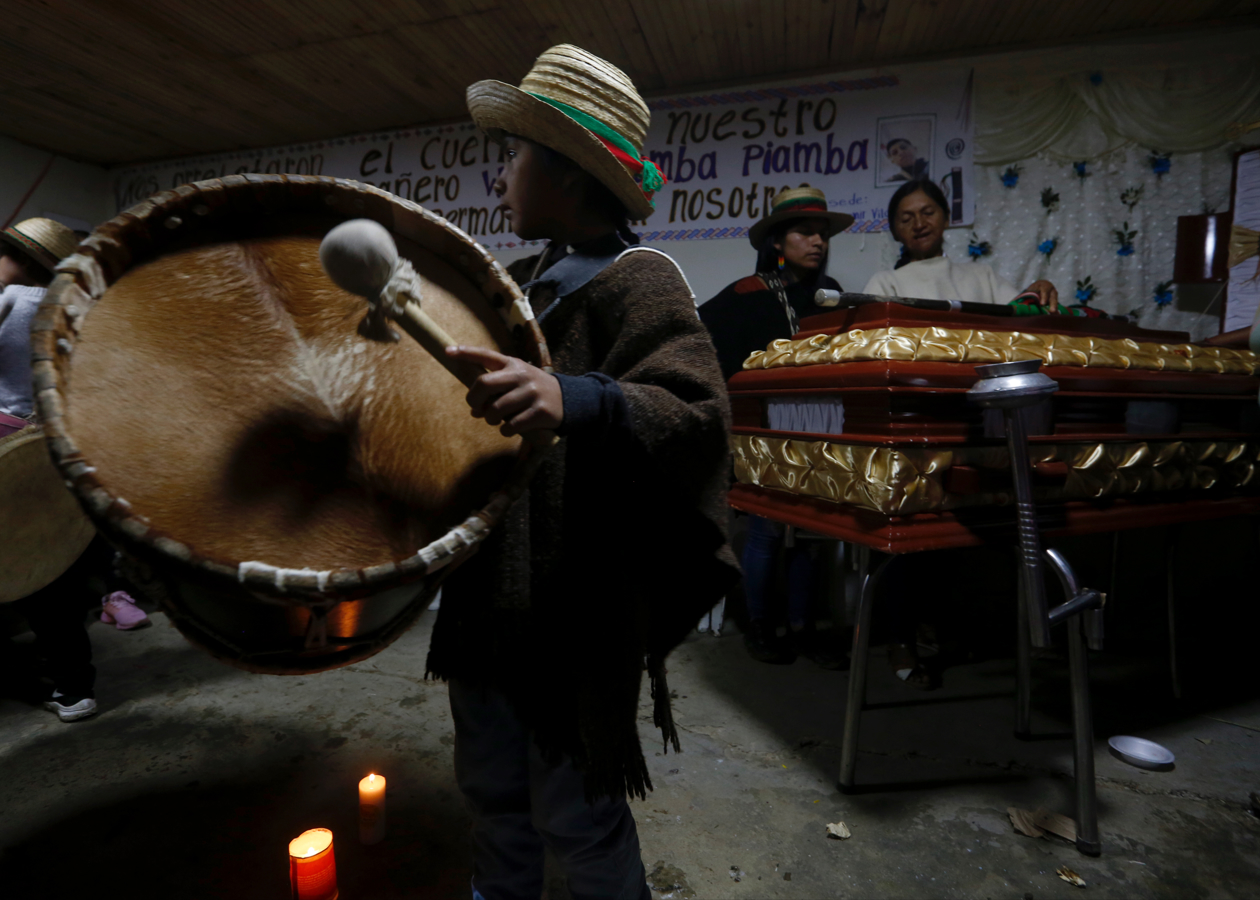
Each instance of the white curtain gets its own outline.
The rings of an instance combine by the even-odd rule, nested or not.
[[[1155,286],[1172,279],[1177,216],[1228,210],[1232,168],[1232,148],[1173,154],[1167,174],[1155,175],[1146,149],[1129,145],[1087,165],[1087,177],[1078,177],[1071,164],[1044,154],[1021,161],[1015,187],[1003,185],[1004,166],[976,166],[976,213],[974,227],[947,230],[945,252],[949,258],[967,264],[970,239],[990,244],[990,254],[979,259],[1020,289],[1042,277],[1055,283],[1065,304],[1075,303],[1076,282],[1090,278],[1096,290],[1091,305],[1107,313],[1133,314],[1144,328],[1189,332],[1194,340],[1219,333],[1222,298],[1214,287],[1173,290],[1173,301],[1161,306],[1154,299]],[[882,268],[893,268],[899,248],[887,234],[880,236]],[[1114,232],[1125,228],[1135,231],[1132,254],[1121,256]],[[1060,196],[1056,211],[1042,207],[1041,194],[1046,187]],[[1141,189],[1132,210],[1120,198],[1129,189]],[[1056,239],[1055,251],[1048,257],[1037,249],[1047,239]]]
[[[1090,305],[1106,312],[1135,315],[1140,326],[1160,330],[1189,331],[1195,340],[1218,333],[1222,298],[1200,313],[1212,298],[1173,287],[1174,299],[1162,307],[1153,299],[1155,286],[1172,279],[1178,216],[1228,210],[1233,152],[1224,149],[1172,154],[1168,173],[1156,176],[1145,148],[1130,146],[1086,165],[1087,177],[1078,177],[1072,166],[1046,154],[1022,162],[1017,184],[1010,189],[1001,182],[1006,166],[977,166],[977,211],[974,232],[978,240],[991,242],[992,255],[983,259],[1020,288],[1042,277],[1054,281],[1064,301],[1075,304],[1076,281],[1090,278],[1097,290]],[[1132,239],[1133,254],[1121,256],[1116,230],[1136,231]],[[1047,187],[1060,195],[1057,211],[1049,212],[1041,205],[1041,191]],[[1058,240],[1053,253],[1048,257],[1036,249],[1049,238]],[[1131,210],[1121,198],[1126,191],[1140,192]],[[956,254],[967,255],[966,240],[955,240]],[[954,238],[970,237],[959,231]]]
[[[1155,287],[1172,279],[1177,217],[1229,210],[1233,152],[1242,145],[1226,141],[1225,129],[1230,123],[1260,121],[1260,49],[1252,33],[1155,44],[1080,47],[1009,56],[976,64],[976,213],[974,227],[949,230],[946,236],[946,255],[966,263],[970,240],[989,243],[992,252],[979,259],[1020,288],[1042,277],[1055,282],[1063,302],[1073,304],[1077,282],[1090,278],[1096,290],[1091,305],[1108,313],[1133,314],[1144,328],[1190,332],[1195,340],[1219,333],[1222,298],[1214,287],[1173,288],[1173,302],[1156,304]],[[1133,253],[1121,256],[1114,231],[1133,230]],[[1167,173],[1159,176],[1151,166],[1151,152],[1171,153]],[[888,235],[881,251],[884,267],[892,268],[899,249]],[[1057,208],[1049,210],[1042,205],[1043,188],[1059,195]],[[1001,178],[1011,165],[1019,169],[1015,186],[1007,187]],[[1260,129],[1241,138],[1245,144],[1260,144]],[[1057,243],[1048,257],[1037,247],[1050,238]],[[1079,178],[1072,165],[1085,160],[1087,175]]]
[[[1260,48],[1252,34],[1146,45],[1078,47],[1069,50],[1007,57],[976,66],[976,163],[1003,166],[1041,153],[1064,162],[1098,159],[1130,144],[1162,152],[1184,153],[1207,150],[1225,144],[1227,125],[1260,121]]]

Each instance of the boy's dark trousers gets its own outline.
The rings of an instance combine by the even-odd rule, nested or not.
[[[584,800],[583,777],[566,758],[557,765],[547,765],[531,735],[501,692],[450,680],[450,699],[455,728],[455,774],[473,820],[474,897],[495,900],[538,899],[543,889],[544,846],[550,847],[560,864],[574,899],[645,900],[650,899],[634,821],[626,799],[601,799],[592,805]]]

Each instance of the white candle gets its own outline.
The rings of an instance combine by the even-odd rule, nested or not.
[[[360,837],[363,844],[375,844],[384,839],[386,823],[386,779],[382,776],[371,774],[359,781]]]

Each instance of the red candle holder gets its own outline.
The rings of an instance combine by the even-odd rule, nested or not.
[[[332,831],[325,828],[315,828],[304,832],[289,843],[291,900],[338,900],[339,894],[337,883]]]

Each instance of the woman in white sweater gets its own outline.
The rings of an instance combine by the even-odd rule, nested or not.
[[[865,293],[882,296],[1004,304],[1033,293],[1038,305],[1054,313],[1058,308],[1058,292],[1050,281],[1038,280],[1022,292],[994,272],[988,265],[976,262],[955,263],[943,255],[944,230],[948,222],[947,203],[939,187],[928,179],[909,180],[894,193],[889,205],[890,230],[903,247],[901,257],[894,270],[876,273],[866,286]],[[890,668],[906,686],[923,690],[939,687],[939,671],[922,663],[916,649],[919,614],[916,586],[907,581],[907,573],[893,570],[883,585],[891,605],[892,632],[888,647]]]
[[[866,286],[865,293],[882,296],[992,303],[1008,303],[1023,294],[1035,293],[1039,304],[1052,312],[1058,311],[1058,294],[1054,284],[1045,280],[1037,280],[1022,292],[999,276],[987,265],[977,262],[956,263],[943,256],[944,231],[948,221],[946,199],[937,184],[925,179],[906,182],[894,194],[889,205],[889,220],[891,233],[903,246],[901,258],[894,270],[876,273]]]

